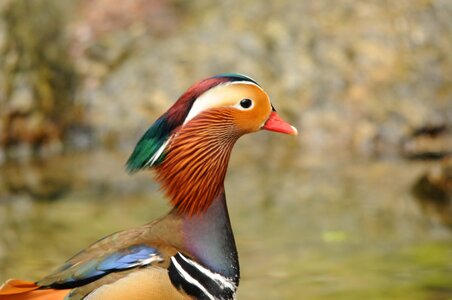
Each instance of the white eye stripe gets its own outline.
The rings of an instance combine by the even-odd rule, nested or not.
[[[214,107],[218,104],[218,100],[215,93],[216,89],[221,88],[228,85],[237,84],[247,84],[252,85],[257,87],[263,91],[263,89],[258,85],[254,83],[247,81],[235,81],[233,82],[229,82],[221,84],[207,91],[196,99],[185,120],[183,124],[184,125],[195,117],[200,113],[204,111]],[[246,110],[240,106],[240,101],[244,99],[240,99],[236,105],[231,106],[241,110]],[[254,105],[254,100],[253,102],[252,108]]]

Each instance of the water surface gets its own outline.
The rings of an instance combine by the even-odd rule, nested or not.
[[[452,245],[451,232],[424,215],[410,192],[411,184],[427,167],[425,163],[410,163],[394,159],[371,160],[344,153],[308,153],[297,145],[281,146],[279,137],[265,140],[261,134],[245,142],[240,141],[234,152],[226,182],[228,204],[239,250],[242,276],[238,295],[239,299],[452,299]],[[145,223],[165,213],[169,208],[155,185],[150,172],[129,176],[122,170],[126,154],[97,152],[56,158],[44,162],[21,165],[5,165],[0,170],[0,282],[10,277],[37,280],[82,248],[106,234]]]

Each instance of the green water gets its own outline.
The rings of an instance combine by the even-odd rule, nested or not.
[[[241,299],[452,299],[452,232],[423,214],[418,204],[409,192],[411,184],[428,166],[423,163],[409,163],[393,159],[373,160],[335,153],[307,153],[300,145],[282,146],[278,137],[267,141],[260,135],[237,145],[232,158],[226,184],[229,208],[239,250],[242,276],[238,296]],[[129,176],[122,169],[127,154],[97,152],[57,158],[41,163],[10,166],[0,168],[0,235],[0,282],[11,277],[34,280],[47,273],[83,247],[109,233],[141,224],[164,214],[169,208],[153,183],[151,172]],[[44,183],[57,191],[53,201],[32,201],[28,191],[13,194],[11,186],[21,186],[20,179],[30,185]]]

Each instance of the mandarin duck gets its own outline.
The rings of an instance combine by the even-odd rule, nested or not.
[[[139,227],[115,233],[96,242],[71,258],[51,274],[36,282],[9,279],[0,289],[0,300],[63,300],[130,299],[134,300],[171,299],[235,299],[240,277],[238,255],[226,204],[224,181],[232,148],[239,137],[262,129],[295,135],[296,129],[280,118],[273,107],[266,92],[251,78],[237,74],[222,74],[200,81],[192,86],[149,128],[138,142],[126,165],[129,172],[150,168],[155,170],[156,178],[172,206],[172,210],[164,217]]]

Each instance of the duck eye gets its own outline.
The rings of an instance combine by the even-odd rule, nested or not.
[[[246,109],[251,107],[253,103],[251,99],[244,99],[240,101],[240,105],[241,107]]]

